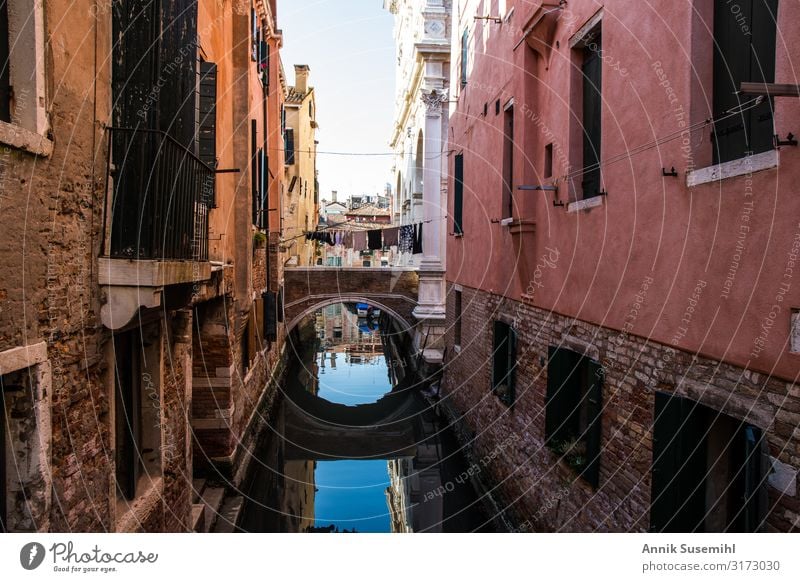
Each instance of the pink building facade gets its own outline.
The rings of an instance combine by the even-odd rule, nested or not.
[[[554,2],[461,0],[453,6],[453,51],[449,146],[447,277],[448,332],[443,394],[452,412],[462,420],[477,458],[496,452],[487,463],[510,521],[546,531],[784,531],[800,529],[798,474],[800,467],[800,323],[800,198],[800,151],[786,135],[800,131],[800,102],[797,97],[735,93],[745,83],[797,84],[792,65],[800,58],[800,4],[774,0],[697,0],[650,5],[623,0]]]

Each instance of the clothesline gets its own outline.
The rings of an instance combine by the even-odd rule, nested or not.
[[[353,227],[357,227],[363,229],[364,232],[371,230],[384,230],[382,229],[376,229],[374,224],[368,224],[349,222],[343,222],[321,227],[314,231],[304,231],[302,234],[281,240],[281,245],[302,238],[307,238],[308,234],[316,232],[334,231],[339,230],[344,230],[342,227],[346,225],[348,228]],[[434,219],[418,221],[412,225],[388,226],[384,229],[399,228],[403,226],[412,226],[415,224],[424,224],[441,220],[441,218]]]
[[[306,240],[313,240],[333,246],[343,246],[357,251],[378,250],[388,247],[398,246],[400,253],[419,254],[423,252],[423,224],[429,220],[408,225],[394,226],[383,228],[374,228],[359,231],[336,229],[336,225],[315,231],[305,232]]]

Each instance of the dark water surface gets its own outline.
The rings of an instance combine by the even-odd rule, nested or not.
[[[468,469],[451,431],[443,426],[416,388],[403,390],[392,383],[394,364],[386,356],[387,334],[382,337],[376,321],[366,322],[342,304],[321,310],[296,338],[295,361],[290,363],[287,384],[270,425],[253,454],[249,475],[242,486],[245,501],[238,529],[255,532],[329,532],[493,531],[472,484],[454,481]],[[446,485],[449,492],[437,496],[432,492]],[[369,417],[379,414],[380,423]]]

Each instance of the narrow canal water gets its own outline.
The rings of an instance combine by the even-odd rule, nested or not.
[[[253,455],[250,472],[242,488],[246,499],[238,529],[249,532],[450,532],[493,531],[493,525],[471,483],[463,478],[468,468],[453,435],[405,374],[409,355],[401,353],[407,344],[379,312],[358,304],[338,304],[324,308],[299,327],[292,340],[294,354],[278,406]]]

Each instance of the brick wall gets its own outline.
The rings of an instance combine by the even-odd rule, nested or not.
[[[473,450],[476,457],[491,456],[487,464],[490,480],[513,522],[531,521],[536,529],[544,531],[647,531],[649,527],[654,391],[676,392],[738,419],[745,419],[765,430],[770,456],[796,471],[800,464],[800,390],[794,384],[672,349],[666,346],[542,310],[532,306],[466,287],[462,291],[462,350],[456,354],[453,343],[454,297],[452,285],[448,294],[448,355],[444,376],[444,400],[462,422],[462,444]],[[606,376],[603,391],[602,450],[599,488],[595,490],[579,478],[544,445],[544,407],[547,378],[546,361],[548,345],[575,346],[603,364]],[[518,333],[517,401],[510,409],[490,391],[492,322],[500,317],[514,322]],[[770,484],[767,531],[787,531],[800,528],[800,496],[787,497]],[[509,441],[510,434],[522,437]]]

